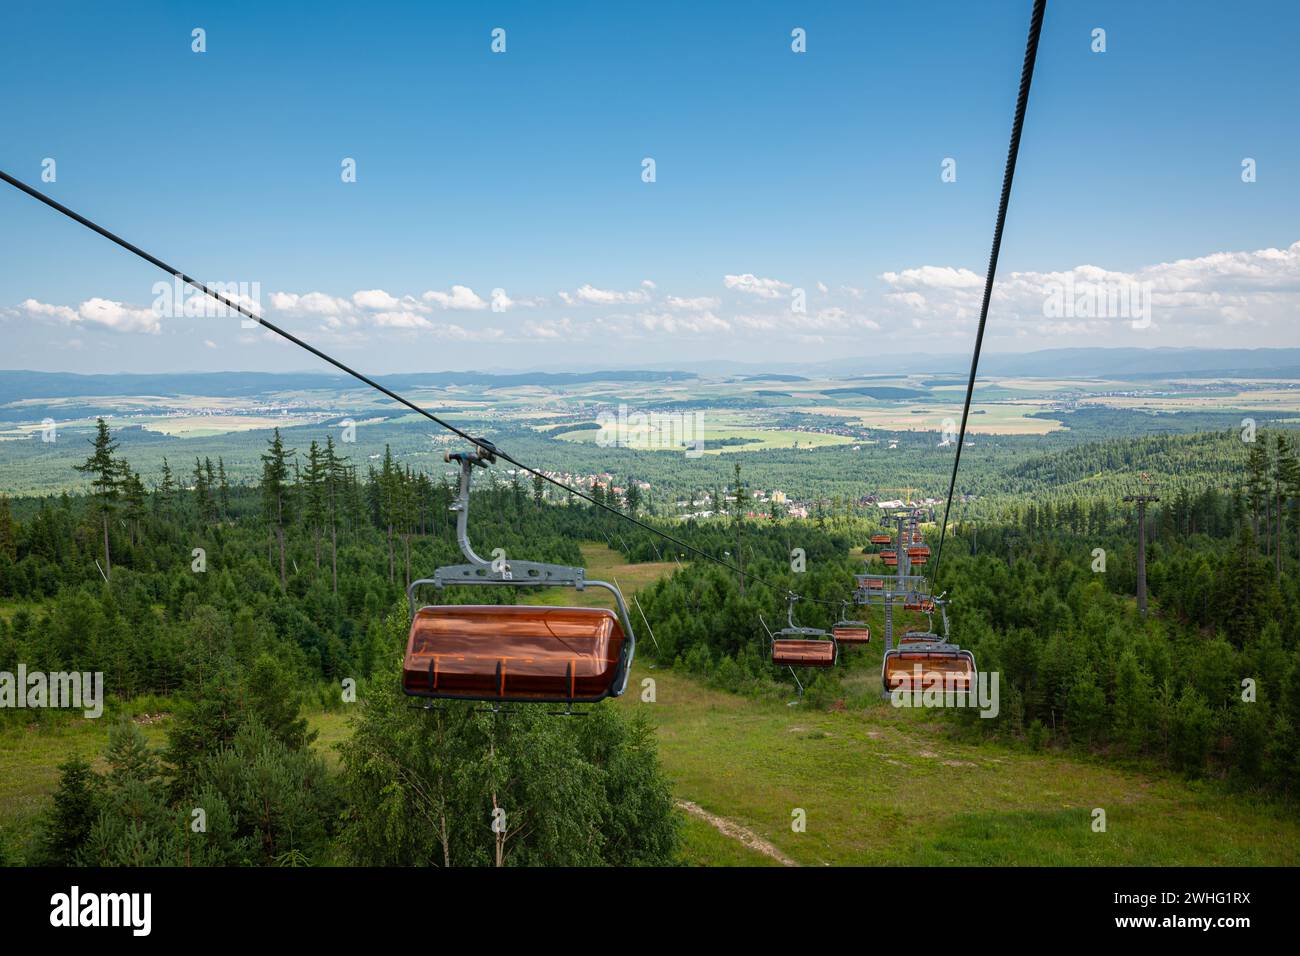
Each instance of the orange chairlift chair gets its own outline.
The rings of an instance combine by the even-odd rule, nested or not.
[[[403,669],[403,691],[413,697],[492,702],[571,704],[597,701],[624,693],[635,651],[635,638],[623,596],[617,587],[606,582],[586,579],[584,568],[523,561],[484,560],[473,551],[467,533],[472,468],[496,460],[490,450],[446,455],[461,465],[459,495],[450,509],[457,512],[457,543],[470,563],[436,568],[434,577],[412,581],[407,590],[411,622]],[[449,586],[463,586],[603,588],[613,593],[618,613],[605,608],[520,605],[416,605],[417,590],[429,584],[440,591]]]
[[[771,642],[771,659],[773,664],[791,667],[817,667],[828,668],[834,666],[838,658],[838,645],[835,638],[822,629],[797,626],[793,620],[793,607],[799,596],[792,593],[788,597],[788,626],[774,633],[768,629]]]
[[[974,654],[955,645],[936,641],[908,641],[906,634],[899,646],[886,652],[882,665],[882,683],[886,694],[898,687],[905,691],[922,690],[931,686],[944,690],[962,690],[969,691],[973,688],[977,672]],[[926,635],[934,638],[938,635]]]
[[[842,602],[841,619],[833,624],[831,633],[836,643],[842,645],[857,645],[870,643],[870,629],[867,622],[847,619],[846,610],[848,602]]]
[[[976,662],[972,652],[950,643],[949,623],[943,593],[931,601],[941,613],[944,633],[942,637],[933,632],[932,627],[925,630],[909,630],[900,637],[899,646],[886,652],[882,665],[882,683],[886,694],[898,687],[905,691],[922,690],[929,686],[945,689],[972,691],[977,675]]]
[[[870,542],[874,545],[887,545],[891,543],[892,539],[891,535],[887,533],[878,533],[870,536]]]

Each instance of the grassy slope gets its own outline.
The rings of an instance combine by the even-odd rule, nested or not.
[[[939,725],[887,707],[823,713],[748,699],[705,688],[686,676],[661,670],[634,673],[633,689],[647,673],[656,678],[656,704],[645,704],[630,692],[618,705],[648,710],[658,730],[661,757],[679,797],[738,822],[804,865],[945,864],[976,865],[1243,865],[1300,863],[1300,826],[1274,807],[1163,775],[1116,769],[1086,758],[954,742]],[[690,841],[689,858],[698,863],[732,862],[713,853],[716,841]],[[1097,807],[1107,810],[1107,833],[1093,833],[1090,814]],[[807,811],[806,833],[794,833],[789,823],[795,807]]]
[[[880,705],[825,713],[713,691],[685,675],[638,666],[620,707],[646,712],[658,729],[660,756],[678,797],[742,825],[802,864],[1149,865],[1300,865],[1300,824],[1273,804],[1162,774],[1123,769],[1081,756],[1019,751],[988,743],[968,744],[953,740],[943,723]],[[57,783],[57,764],[73,751],[96,757],[106,744],[108,721],[68,720],[47,728],[0,731],[0,825],[21,846]],[[684,827],[688,860],[701,865],[770,865],[774,862],[690,816]],[[673,564],[625,566],[605,547],[584,546],[591,577],[617,578],[629,595],[671,569]],[[346,712],[313,713],[308,718],[320,735],[316,747],[337,767],[335,744],[348,733]],[[641,702],[640,681],[649,675],[656,680],[656,703]],[[1107,810],[1107,833],[1093,833],[1090,813],[1097,807]],[[794,833],[789,823],[794,808],[806,810],[807,832]],[[144,727],[153,744],[162,745],[165,723]],[[555,594],[556,601],[573,602],[575,595]],[[595,600],[596,591],[576,596],[579,601]]]

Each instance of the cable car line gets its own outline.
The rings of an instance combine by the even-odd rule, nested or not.
[[[985,282],[982,303],[952,471],[932,576],[937,580],[946,532],[973,394],[1003,233],[1033,74],[1045,8],[1046,0],[1034,0],[1006,164]]]
[[[785,595],[792,608],[795,600],[833,607],[837,602],[804,597],[702,550],[676,536],[615,508],[522,462],[483,438],[475,437],[367,376],[257,313],[169,264],[54,199],[1,169],[0,179],[95,233],[174,277],[289,342],[308,352],[394,401],[473,445],[481,464],[486,464],[499,458],[519,469],[631,523],[727,570]],[[932,578],[937,580],[957,479],[975,385],[993,288],[1011,190],[1031,84],[1047,0],[1035,0],[1021,74],[1021,79],[1002,184],[1002,190],[984,287],[984,297],[972,352],[970,377],[966,387],[966,395],[949,484],[943,522],[940,526],[939,548],[936,552]],[[430,676],[435,666],[435,661],[430,664]],[[504,670],[500,670],[500,679],[504,680]]]
[[[491,460],[498,458],[518,468],[672,543],[739,575],[781,593],[790,593],[788,588],[770,582],[700,549],[673,535],[623,512],[522,462],[498,448],[491,441],[473,436],[251,310],[84,216],[30,185],[0,169],[0,179],[140,258],[265,328],[470,443]],[[811,603],[834,605],[831,601],[806,598]]]

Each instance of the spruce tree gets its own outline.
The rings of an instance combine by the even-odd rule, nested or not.
[[[97,421],[96,436],[91,440],[93,451],[83,464],[74,466],[78,471],[92,475],[92,498],[94,510],[99,514],[102,524],[105,566],[104,573],[106,580],[111,580],[111,556],[109,534],[109,522],[119,496],[122,467],[115,455],[119,444],[112,439],[109,428],[101,416]]]

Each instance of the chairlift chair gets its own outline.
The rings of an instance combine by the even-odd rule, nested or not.
[[[583,568],[524,561],[485,561],[472,550],[467,533],[472,468],[496,460],[490,450],[478,449],[470,453],[447,454],[446,460],[461,463],[460,490],[451,510],[457,511],[457,544],[470,563],[436,568],[433,578],[413,580],[407,588],[411,622],[403,669],[403,691],[409,696],[500,703],[588,703],[624,693],[635,651],[635,636],[621,590],[606,582],[586,579]],[[449,586],[463,586],[604,588],[613,594],[617,609],[528,605],[416,605],[418,589],[430,585],[440,591]]]
[[[956,645],[938,642],[908,642],[906,634],[898,647],[887,651],[882,662],[882,684],[886,693],[898,688],[908,692],[934,687],[946,691],[950,689],[968,691],[973,687],[977,673],[974,655],[968,650],[964,650]]]
[[[831,633],[836,643],[844,645],[855,645],[870,643],[870,629],[867,622],[847,619],[846,612],[847,602],[842,602],[841,619],[834,623]]]
[[[887,545],[891,543],[892,539],[888,533],[878,533],[870,536],[870,542],[874,545]]]
[[[835,637],[822,629],[797,626],[793,620],[793,607],[799,596],[792,593],[788,599],[788,626],[771,634],[771,659],[773,664],[792,667],[833,667],[838,659],[838,643]]]

